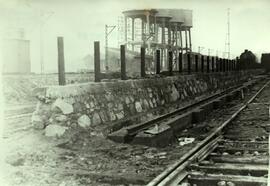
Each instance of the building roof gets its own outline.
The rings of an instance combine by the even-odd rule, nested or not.
[[[145,16],[149,15],[151,18],[152,19],[153,17],[157,19],[156,20],[157,22],[161,22],[163,18],[167,22],[179,23],[183,27],[188,27],[188,28],[193,26],[192,19],[192,10],[182,9],[135,9],[133,10],[128,10],[123,12],[124,15],[131,18],[145,18]]]

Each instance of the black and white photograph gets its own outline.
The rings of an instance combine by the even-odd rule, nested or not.
[[[270,186],[269,158],[270,106],[270,0],[0,0],[0,85],[1,89],[0,93],[0,186],[249,186]]]

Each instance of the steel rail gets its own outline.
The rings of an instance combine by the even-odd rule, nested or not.
[[[228,119],[220,126],[212,133],[206,138],[202,141],[197,144],[193,149],[186,154],[180,158],[180,160],[175,163],[168,168],[146,185],[149,186],[167,186],[175,184],[175,182],[176,178],[178,182],[178,183],[184,179],[182,175],[181,180],[176,177],[181,174],[181,170],[183,172],[188,165],[190,164],[190,160],[194,160],[198,155],[201,149],[202,149],[210,143],[216,135],[220,134],[223,128],[235,119],[239,114],[242,111],[259,95],[270,82],[269,79],[264,85],[263,87],[259,89],[254,96],[253,96],[240,108]]]
[[[30,113],[20,114],[17,115],[4,117],[4,120],[14,119],[23,117],[27,117],[32,115],[31,111]]]

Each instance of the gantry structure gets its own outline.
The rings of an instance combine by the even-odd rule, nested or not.
[[[179,57],[179,53],[182,54],[186,53],[191,52],[192,48],[191,36],[192,20],[192,11],[184,9],[142,9],[138,10],[129,10],[123,12],[124,16],[124,41],[121,43],[126,45],[127,50],[135,51],[139,51],[139,47],[145,47],[147,54],[154,56],[156,50],[161,50],[161,66],[166,68],[167,64],[168,52],[171,51],[173,52],[173,59],[178,65],[177,61]]]

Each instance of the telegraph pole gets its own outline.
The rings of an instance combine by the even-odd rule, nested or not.
[[[200,53],[205,47],[200,47],[199,45],[198,50],[199,55]]]
[[[40,48],[40,60],[41,74],[44,74],[44,47],[43,32],[44,26],[45,24],[54,13],[55,12],[49,12],[47,13],[48,15],[43,21],[42,18],[45,14],[40,8],[39,12],[40,20],[41,20],[39,26]]]
[[[40,31],[40,59],[41,73],[42,75],[44,72],[44,63],[43,48],[43,24],[40,24],[40,29],[39,27]]]
[[[39,26],[39,30],[40,34],[39,32],[40,40],[40,67],[41,69],[40,70],[42,75],[44,72],[44,63],[43,48],[43,25],[42,20]],[[40,16],[42,19],[42,12],[40,9]]]
[[[213,50],[214,49],[210,49],[209,47],[208,52],[208,56],[210,56],[210,55]]]
[[[106,23],[105,28],[105,70],[107,71],[109,69],[108,64],[108,38],[111,33],[115,28],[117,26],[108,26]],[[108,31],[109,29],[110,27],[110,31]]]
[[[226,49],[226,51],[228,59],[230,59],[230,8],[228,8],[227,11],[227,32],[225,45]]]

